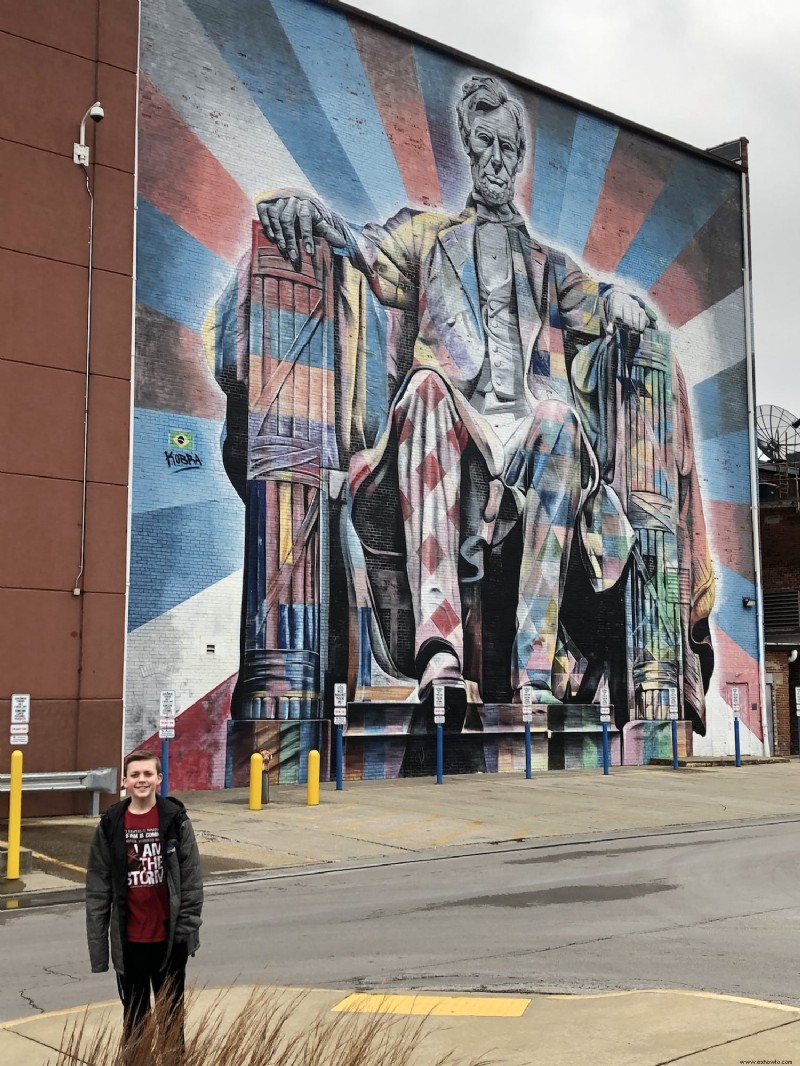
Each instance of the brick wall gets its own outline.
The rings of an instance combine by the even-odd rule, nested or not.
[[[765,672],[772,677],[772,696],[773,722],[775,741],[775,754],[784,756],[798,752],[795,722],[795,702],[793,698],[790,674],[791,666],[788,661],[788,653],[782,650],[767,647],[765,662]]]
[[[56,771],[120,763],[126,572],[131,344],[138,0],[10,0],[0,6],[0,160],[4,192],[0,202],[0,311],[4,328],[0,353],[0,392],[8,401],[0,425],[0,494],[4,503],[0,544],[0,769],[7,771],[10,756],[7,727],[11,693],[31,694],[30,742],[23,748],[25,770]],[[89,384],[88,456],[85,562],[80,595],[73,595],[80,565],[86,369],[89,207],[85,170],[73,163],[72,153],[83,114],[99,98],[106,111],[104,123],[88,122],[89,178],[95,197],[92,345]],[[25,796],[24,813],[85,811],[85,797]]]

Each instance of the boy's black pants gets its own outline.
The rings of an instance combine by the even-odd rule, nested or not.
[[[175,943],[166,967],[162,969],[167,942],[149,943],[129,943],[125,944],[123,956],[124,974],[117,974],[118,988],[124,1011],[124,1041],[128,1042],[148,1014],[150,1007],[150,989],[157,998],[162,990],[172,999],[172,1014],[179,1028],[181,1045],[183,1041],[183,1000],[188,949],[185,943]]]

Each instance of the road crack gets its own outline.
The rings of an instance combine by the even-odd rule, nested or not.
[[[674,1063],[685,1062],[709,1051],[725,1047],[731,1047],[737,1043],[765,1033],[772,1033],[790,1026],[800,1025],[800,1021],[794,1019],[792,1020],[739,1036],[695,1050],[655,1064],[655,1066],[669,1066]],[[776,1059],[760,1059],[757,1061],[779,1061]]]
[[[60,971],[54,969],[49,967],[43,967],[43,972],[55,976],[59,976],[64,977],[72,981],[78,981],[81,979],[74,975]]]
[[[27,995],[27,989],[23,989],[18,992],[20,997],[37,1013],[44,1013],[44,1008],[35,1003],[35,1002],[31,997]]]

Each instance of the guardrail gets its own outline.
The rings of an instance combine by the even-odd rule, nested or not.
[[[22,791],[36,792],[43,791],[86,791],[91,793],[89,816],[98,817],[100,812],[100,793],[115,793],[117,789],[117,769],[113,767],[104,767],[85,771],[43,772],[22,773]],[[0,792],[10,792],[11,774],[0,774]]]

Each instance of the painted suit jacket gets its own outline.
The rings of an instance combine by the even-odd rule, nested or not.
[[[470,403],[487,356],[475,262],[475,234],[479,224],[474,207],[455,217],[403,209],[383,226],[368,225],[357,238],[348,230],[347,256],[381,303],[414,317],[416,329],[410,366],[399,367],[396,403],[414,371],[433,368],[447,382],[460,416],[485,461],[491,478],[500,478],[506,461],[501,442],[493,433],[488,435]],[[605,337],[603,287],[584,273],[565,253],[544,247],[532,239],[523,225],[509,226],[517,312],[524,363],[524,394],[532,411],[540,401],[556,399],[573,408],[584,426],[583,408],[616,407],[616,395],[580,388],[581,406],[577,404],[571,376],[576,351]],[[597,441],[584,437],[591,473],[579,526],[590,580],[598,592],[614,586],[625,566],[635,537],[614,489],[603,477],[597,458]],[[354,455],[350,468],[350,487],[357,513],[364,492],[368,493],[370,480],[379,475],[391,442],[392,417],[376,446]],[[601,428],[615,422],[610,412],[590,421]],[[469,538],[477,529],[466,529]]]

